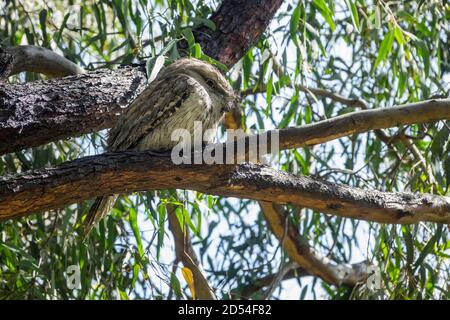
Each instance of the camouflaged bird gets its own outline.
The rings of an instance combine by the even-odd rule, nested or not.
[[[171,150],[178,142],[171,139],[172,132],[176,129],[187,129],[193,137],[194,121],[201,121],[203,130],[216,128],[223,117],[224,113],[236,107],[236,97],[233,90],[225,78],[214,66],[198,59],[181,59],[162,69],[155,79],[149,85],[130,105],[119,119],[117,124],[109,132],[107,149],[109,152],[129,150],[141,151],[146,150],[161,152]],[[101,219],[110,211],[114,204],[116,196],[103,196],[97,198],[91,207],[84,222],[83,235],[87,235],[97,223]],[[206,142],[214,142],[215,136],[205,137]]]

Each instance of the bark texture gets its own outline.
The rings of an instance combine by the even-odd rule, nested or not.
[[[297,176],[264,166],[250,164],[234,165],[174,165],[169,157],[156,157],[149,152],[127,152],[86,157],[65,163],[59,166],[0,178],[0,219],[7,219],[58,208],[98,196],[154,189],[185,189],[194,190],[210,194],[274,202],[282,204],[290,203],[322,212],[350,218],[386,223],[406,224],[424,221],[443,223],[450,223],[450,198],[427,194],[391,193],[365,190],[343,186],[309,177]]]
[[[194,36],[203,49],[204,53],[230,67],[234,65],[248,50],[252,46],[258,41],[269,24],[275,13],[281,5],[284,0],[224,0],[219,8],[210,18],[216,25],[216,29],[213,30],[207,27],[201,27],[194,31]]]
[[[114,71],[104,69],[89,73],[55,80],[39,81],[23,84],[0,84],[0,155],[25,148],[36,146],[57,140],[75,136],[111,127],[116,121],[122,110],[145,88],[146,80],[144,69],[127,67]]]

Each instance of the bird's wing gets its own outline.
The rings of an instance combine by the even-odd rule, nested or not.
[[[183,74],[179,74],[161,79],[152,83],[133,101],[120,118],[116,126],[110,130],[108,140],[108,151],[120,151],[134,148],[138,142],[156,127],[166,118],[171,116],[197,88],[198,84],[195,80],[188,76]]]

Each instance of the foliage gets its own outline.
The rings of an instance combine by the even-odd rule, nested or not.
[[[180,191],[175,199],[162,190],[121,196],[112,214],[102,222],[85,243],[81,243],[76,230],[90,203],[75,204],[56,211],[0,223],[0,299],[108,299],[149,298],[158,299],[191,297],[185,273],[173,266],[173,244],[167,225],[167,204],[177,205],[177,217],[193,236],[194,245],[210,281],[220,298],[229,298],[256,280],[275,273],[287,259],[277,240],[271,235],[256,203],[251,201],[215,197],[194,192]],[[355,106],[348,106],[301,91],[294,84],[323,88],[348,97],[364,100],[370,108],[387,107],[449,94],[450,58],[448,50],[450,6],[443,1],[415,1],[393,2],[361,0],[293,0],[285,2],[262,38],[228,74],[234,89],[251,93],[243,100],[244,122],[249,131],[302,125],[357,110]],[[208,18],[218,5],[217,1],[161,0],[59,1],[7,0],[0,5],[0,42],[6,46],[33,44],[50,48],[89,70],[105,67],[115,68],[121,64],[147,63],[150,73],[159,56],[166,55],[166,62],[179,57],[175,41],[187,39],[191,56],[207,59],[192,36],[192,28],[201,24],[216,28]],[[329,216],[303,208],[300,215],[293,215],[292,222],[316,249],[340,262],[357,262],[366,258],[380,268],[383,281],[383,289],[372,291],[364,284],[352,289],[332,287],[318,279],[307,277],[290,280],[291,286],[275,291],[273,298],[362,298],[425,299],[450,297],[450,248],[449,227],[426,223],[408,226],[383,225]],[[384,130],[391,138],[386,144],[374,133],[355,135],[315,147],[283,152],[279,168],[298,174],[311,175],[350,186],[387,191],[426,192],[448,196],[450,183],[450,123],[441,122]],[[103,152],[105,131],[6,155],[0,158],[0,174],[4,175],[60,163],[86,155]],[[80,266],[81,288],[74,290],[68,287],[67,272],[70,265]],[[26,73],[9,81],[35,81],[42,76]],[[402,136],[412,140],[412,146],[405,145]],[[251,297],[261,297],[261,291]]]

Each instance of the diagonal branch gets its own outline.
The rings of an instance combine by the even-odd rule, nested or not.
[[[98,71],[94,73],[43,82],[39,81],[30,84],[10,85],[0,84],[0,155],[6,153],[93,131],[110,127],[116,122],[121,109],[126,106],[145,87],[145,76],[143,71],[136,68],[125,68],[116,72],[110,71]],[[450,119],[450,99],[436,99],[395,107],[358,111],[297,128],[280,129],[280,148],[294,148],[322,143],[351,134],[404,125]]]
[[[393,193],[365,190],[340,185],[303,176],[297,176],[264,166],[250,164],[234,165],[174,165],[169,157],[156,157],[150,152],[134,152],[128,151],[81,158],[55,167],[0,178],[0,219],[8,219],[54,209],[97,196],[156,189],[183,189],[194,190],[209,194],[274,202],[282,204],[290,203],[339,216],[378,222],[407,224],[423,221],[450,223],[450,198],[427,194]]]
[[[319,277],[330,284],[339,285],[344,284],[349,286],[353,286],[360,282],[365,280],[367,276],[364,263],[354,265],[344,264],[339,264],[326,257],[322,256],[309,246],[306,240],[299,234],[298,230],[288,223],[288,217],[281,206],[274,203],[264,201],[260,201],[262,212],[272,232],[278,239],[286,251],[290,258],[294,261],[308,273]]]
[[[198,298],[201,300],[215,300],[216,298],[214,291],[209,284],[199,262],[196,254],[192,246],[191,239],[189,232],[186,228],[183,231],[176,215],[176,206],[169,204],[167,208],[168,212],[169,228],[171,231],[174,238],[175,246],[175,252],[177,260],[181,261],[185,267],[189,268],[193,274],[194,284]]]

